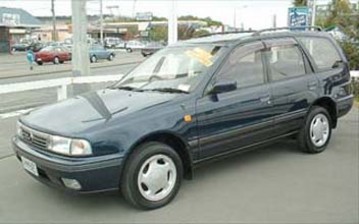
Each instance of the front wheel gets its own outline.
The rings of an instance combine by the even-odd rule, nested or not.
[[[305,123],[301,129],[298,135],[298,142],[300,147],[304,152],[313,153],[319,153],[325,150],[329,142],[331,137],[332,127],[332,123],[331,118],[328,112],[324,107],[314,106],[309,113],[306,119]]]
[[[169,146],[158,142],[150,142],[142,145],[136,149],[129,158],[124,171],[121,183],[121,189],[123,194],[127,201],[133,205],[142,209],[155,209],[163,206],[169,203],[176,195],[180,187],[183,175],[183,168],[181,159],[177,153]]]
[[[112,61],[114,59],[114,55],[112,54],[110,54],[108,58],[109,61]]]
[[[94,54],[92,57],[91,55],[90,62],[92,63],[96,63],[97,62],[97,58]]]

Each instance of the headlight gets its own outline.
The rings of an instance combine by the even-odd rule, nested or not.
[[[80,139],[73,139],[57,136],[51,136],[50,141],[50,143],[48,149],[57,153],[68,155],[80,156],[85,155],[91,155],[92,153],[91,145],[88,141]]]
[[[71,155],[91,155],[92,153],[92,149],[90,143],[88,141],[79,139],[74,139],[71,141],[71,145],[70,149]]]
[[[51,136],[50,138],[50,142],[48,146],[49,151],[50,150],[61,154],[70,155],[70,151],[71,139],[58,136]]]

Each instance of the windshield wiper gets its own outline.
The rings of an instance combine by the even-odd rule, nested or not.
[[[173,88],[155,88],[153,89],[147,89],[149,90],[145,89],[148,91],[156,91],[160,92],[175,93],[183,93],[187,94],[190,92],[179,89]]]
[[[143,90],[141,89],[129,86],[120,86],[116,87],[116,86],[114,87],[109,87],[112,89],[117,89],[130,91],[143,92]]]

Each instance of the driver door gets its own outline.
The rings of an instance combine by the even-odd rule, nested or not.
[[[262,141],[271,137],[271,131],[273,127],[273,120],[271,100],[271,93],[265,73],[263,50],[265,49],[261,41],[256,42],[237,47],[232,52],[214,77],[208,91],[216,84],[220,83],[237,82],[237,88],[232,91],[213,94],[209,93],[198,99],[196,104],[200,151],[200,159],[204,159],[209,157],[213,157],[233,151],[237,150],[242,147]]]

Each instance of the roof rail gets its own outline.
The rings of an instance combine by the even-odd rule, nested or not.
[[[254,30],[241,30],[239,31],[232,31],[218,32],[206,34],[201,35],[198,37],[204,37],[218,35],[234,34],[245,33],[254,33],[258,31]]]
[[[322,27],[318,26],[301,26],[295,27],[297,26],[293,26],[291,27],[282,27],[274,28],[270,28],[259,30],[254,33],[253,32],[253,36],[259,36],[261,33],[270,31],[285,30],[295,30],[299,31],[304,29],[308,29],[308,30],[312,29],[318,31],[322,31]]]

